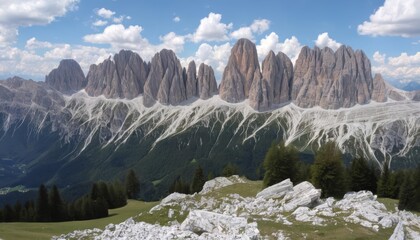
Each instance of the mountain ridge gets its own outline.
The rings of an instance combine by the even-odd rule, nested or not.
[[[140,174],[144,190],[142,198],[152,200],[164,196],[173,180],[180,176],[188,180],[197,163],[205,169],[218,175],[228,162],[236,164],[244,175],[251,179],[260,178],[255,170],[260,167],[266,151],[273,141],[284,141],[297,147],[304,161],[311,161],[314,151],[322,144],[332,139],[337,142],[347,161],[356,156],[364,156],[380,168],[387,160],[392,168],[412,167],[419,163],[420,141],[420,101],[420,93],[392,90],[378,77],[375,98],[367,104],[360,104],[334,109],[325,109],[316,104],[310,108],[303,108],[292,100],[290,84],[292,77],[290,62],[282,55],[272,53],[263,66],[261,73],[254,74],[248,97],[236,103],[225,101],[217,91],[214,73],[209,65],[200,64],[198,72],[193,70],[195,64],[191,63],[191,70],[182,68],[174,53],[168,50],[163,54],[156,54],[156,64],[143,62],[144,69],[154,73],[147,76],[136,73],[129,65],[137,58],[133,52],[123,51],[116,64],[112,59],[105,60],[107,67],[93,64],[95,74],[89,74],[87,86],[101,86],[94,97],[88,87],[70,95],[59,91],[45,82],[37,82],[16,77],[0,82],[0,187],[23,185],[27,187],[36,187],[43,183],[53,183],[63,187],[85,186],[91,181],[122,177],[128,169],[133,168]],[[143,76],[145,93],[136,95],[141,88],[130,87],[129,81],[134,81],[135,76]],[[101,67],[111,73],[109,78],[102,78]],[[311,70],[305,80],[313,80],[316,72]],[[184,84],[183,80],[189,78],[189,85]],[[239,73],[233,64],[230,68]],[[231,78],[239,83],[241,78]],[[152,77],[161,81],[151,81]]]

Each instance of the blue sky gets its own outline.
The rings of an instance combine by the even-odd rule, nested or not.
[[[261,61],[270,50],[285,52],[294,61],[304,45],[337,48],[342,44],[350,45],[354,49],[362,49],[371,60],[374,72],[381,72],[386,79],[404,81],[420,81],[420,0],[356,0],[352,1],[312,0],[264,0],[260,1],[240,0],[160,0],[150,1],[128,0],[22,0],[17,2],[12,0],[2,0],[2,7],[0,11],[0,74],[2,78],[18,75],[40,80],[64,58],[74,58],[79,62],[86,74],[91,64],[100,62],[123,48],[138,52],[144,60],[150,60],[153,55],[162,48],[170,48],[176,52],[184,66],[190,61],[205,62],[213,67],[219,80],[230,53],[230,49],[239,37],[250,37],[256,44]]]

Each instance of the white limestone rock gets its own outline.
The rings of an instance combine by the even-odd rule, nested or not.
[[[234,175],[227,178],[225,177],[218,177],[208,181],[204,184],[203,188],[200,192],[199,194],[205,194],[215,190],[218,189],[231,185],[238,183],[244,183],[245,181],[237,175]]]
[[[259,231],[256,223],[248,224],[247,219],[243,217],[237,217],[200,210],[195,210],[190,212],[188,216],[181,225],[181,230],[194,232],[199,235],[203,233],[218,234],[216,235],[236,236],[242,238],[252,239],[256,239],[259,235]]]
[[[389,239],[390,240],[405,240],[406,238],[405,239],[404,227],[402,222],[399,222],[395,228],[393,233]]]
[[[290,180],[289,178],[285,180],[284,180],[281,182],[273,185],[264,189],[255,196],[258,198],[263,198],[267,199],[272,198],[280,198],[284,197],[287,193],[293,190],[293,184]]]
[[[321,190],[319,189],[315,189],[315,187],[310,183],[306,181],[305,181],[293,187],[293,190],[287,193],[283,199],[282,202],[284,211],[288,212],[293,210],[300,206],[313,207],[317,204],[319,203],[320,198],[321,194]]]

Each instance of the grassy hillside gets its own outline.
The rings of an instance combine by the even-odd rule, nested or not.
[[[140,213],[148,211],[152,207],[158,203],[154,202],[148,202],[134,201],[130,200],[127,205],[121,208],[109,210],[110,216],[106,218],[92,220],[52,223],[0,223],[0,238],[4,240],[24,240],[29,239],[33,240],[44,239],[50,239],[52,236],[70,232],[75,230],[79,230],[95,228],[99,228],[103,229],[105,226],[111,223],[119,223],[130,217],[135,216]]]
[[[132,216],[137,221],[142,221],[153,224],[158,223],[162,225],[169,225],[175,219],[179,222],[183,221],[187,214],[181,215],[176,214],[174,218],[169,218],[167,212],[166,208],[152,214],[148,213],[151,208],[157,205],[157,202],[151,202],[129,201],[128,205],[122,208],[110,210],[110,217],[95,220],[55,223],[0,223],[0,238],[5,240],[12,239],[48,239],[52,236],[72,232],[70,231],[97,228],[102,229],[110,223],[119,223]],[[389,239],[395,227],[380,229],[378,233],[371,229],[356,224],[346,223],[341,216],[337,216],[333,217],[336,223],[325,226],[315,226],[310,223],[295,221],[293,217],[286,213],[284,214],[292,221],[293,225],[286,225],[272,221],[273,219],[260,220],[262,218],[249,219],[249,221],[257,221],[260,234],[274,238],[272,234],[281,230],[286,235],[294,239]],[[234,193],[244,197],[253,197],[262,189],[262,181],[246,181],[246,183],[238,183],[206,194],[202,197],[220,199],[225,198]],[[384,203],[389,211],[394,211],[397,201],[390,199],[379,199],[380,202]],[[201,195],[195,195],[194,198],[199,199]]]

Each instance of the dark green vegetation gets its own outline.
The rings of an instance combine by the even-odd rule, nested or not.
[[[320,188],[322,191],[322,197],[330,197],[330,196],[338,198],[342,197],[346,190],[345,187],[345,170],[342,157],[342,154],[335,142],[330,141],[321,147],[316,153],[315,160],[311,170],[312,176],[312,182],[316,188]]]
[[[104,218],[89,220],[78,221],[56,222],[9,222],[0,224],[0,237],[5,240],[24,240],[28,239],[35,240],[51,239],[52,236],[67,233],[75,230],[79,230],[97,228],[103,229],[107,225],[111,223],[117,224],[140,213],[144,213],[150,210],[154,206],[156,205],[156,202],[143,202],[132,200],[128,200],[127,204],[123,207],[109,210],[109,216]]]
[[[171,122],[168,119],[167,126],[159,126],[150,133],[146,134],[155,124],[152,120],[141,125],[123,144],[114,142],[104,145],[109,136],[108,126],[103,126],[92,137],[90,144],[80,153],[84,146],[82,142],[86,136],[73,136],[66,140],[62,139],[58,131],[52,132],[53,126],[46,123],[40,131],[34,131],[30,121],[18,123],[5,132],[0,128],[0,159],[10,159],[7,173],[0,172],[0,188],[4,187],[22,185],[34,191],[42,183],[49,185],[55,184],[61,189],[63,196],[74,199],[83,195],[90,187],[93,182],[104,181],[111,179],[122,179],[129,169],[134,169],[139,177],[141,191],[139,197],[146,200],[157,200],[168,194],[168,189],[180,175],[185,182],[191,183],[194,171],[199,164],[207,174],[211,172],[215,176],[220,176],[227,162],[237,166],[236,172],[246,176],[251,179],[258,179],[255,169],[261,164],[266,150],[273,140],[282,138],[282,132],[272,130],[277,127],[275,123],[269,125],[258,133],[255,139],[250,139],[244,142],[244,134],[250,134],[259,127],[261,121],[244,120],[243,114],[238,113],[227,119],[218,111],[208,121],[215,125],[207,125],[198,124],[154,144]],[[90,134],[89,125],[70,126]],[[8,117],[0,114],[0,125]],[[70,121],[71,116],[64,116],[64,122]],[[14,203],[20,196],[14,196],[10,201]],[[239,128],[240,121],[244,121],[243,125]],[[235,133],[238,127],[241,134]],[[134,120],[139,116],[131,116]],[[27,200],[21,197],[21,201]]]
[[[285,146],[283,142],[277,144],[273,144],[267,151],[264,161],[264,168],[265,172],[264,177],[263,186],[267,187],[289,178],[296,184],[304,180],[311,181],[314,186],[322,190],[322,197],[329,197],[342,198],[343,194],[349,191],[353,191],[368,190],[382,198],[400,199],[398,209],[420,211],[420,163],[415,171],[408,169],[391,171],[387,162],[385,163],[382,171],[363,158],[354,158],[348,167],[344,166],[343,155],[335,142],[331,141],[323,145],[319,149],[315,154],[315,161],[310,167],[306,164],[302,163],[295,149],[291,146]]]
[[[114,209],[126,205],[128,199],[135,199],[140,190],[138,179],[134,170],[130,170],[125,179],[125,188],[119,180],[110,183],[102,182],[93,183],[89,193],[73,201],[69,202],[64,201],[56,185],[53,185],[49,192],[46,186],[42,183],[38,190],[38,196],[36,201],[32,200],[26,201],[23,206],[18,200],[13,207],[9,204],[6,204],[3,209],[0,209],[0,221],[7,222],[55,222],[66,221],[85,220],[108,217],[108,209]]]
[[[278,144],[273,143],[266,154],[263,165],[265,170],[265,173],[263,181],[264,186],[267,187],[284,180],[288,178],[295,183],[299,182],[298,177],[298,163],[299,159],[298,152],[293,146],[285,146],[283,141]]]

